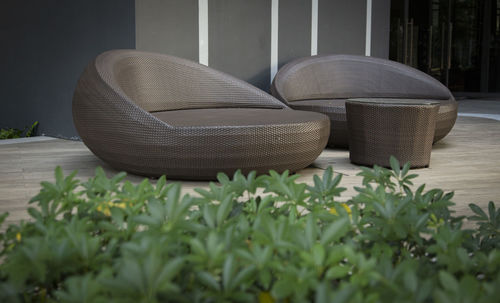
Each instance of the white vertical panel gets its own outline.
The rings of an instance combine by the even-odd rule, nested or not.
[[[367,56],[371,56],[371,43],[372,23],[372,0],[367,0],[366,19],[366,26],[365,51],[365,55]]]
[[[272,0],[271,13],[271,49],[270,76],[271,83],[277,73],[278,65],[278,37],[279,15],[279,0]]]
[[[318,45],[318,0],[312,0],[312,4],[311,23],[311,55],[317,55]]]
[[[209,62],[208,61],[209,57],[208,56],[209,49],[208,40],[208,0],[198,0],[199,34],[199,64],[203,64],[208,66]]]

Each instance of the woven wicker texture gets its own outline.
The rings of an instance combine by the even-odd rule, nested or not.
[[[437,142],[446,136],[452,128],[457,118],[457,104],[449,90],[437,80],[420,71],[399,63],[378,58],[348,55],[327,55],[303,58],[292,61],[279,70],[275,77],[271,88],[273,95],[293,108],[299,110],[309,110],[326,114],[330,117],[332,130],[330,134],[329,146],[348,147],[348,136],[345,108],[345,100],[352,98],[405,98],[438,100],[440,103],[433,142]]]
[[[254,169],[259,173],[267,173],[269,169],[296,171],[312,163],[325,147],[329,134],[329,118],[319,113],[294,111],[268,94],[238,79],[190,61],[170,56],[130,50],[115,50],[102,53],[86,67],[78,82],[73,99],[73,117],[76,128],[83,141],[92,152],[115,168],[137,174],[149,176],[159,176],[164,174],[170,179],[214,179],[218,172],[233,173],[237,168],[246,173]],[[242,116],[246,117],[242,124],[237,122]]]
[[[375,164],[386,167],[390,167],[389,159],[392,154],[403,164],[409,161],[412,168],[429,166],[432,146],[435,129],[435,123],[438,113],[438,104],[424,104],[418,105],[386,104],[366,103],[347,101],[346,104],[349,135],[350,162],[362,165],[371,166]]]

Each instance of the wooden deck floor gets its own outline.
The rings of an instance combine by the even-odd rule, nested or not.
[[[459,214],[470,214],[467,204],[474,202],[484,208],[490,200],[500,205],[500,120],[459,116],[456,125],[446,138],[434,145],[431,158],[430,168],[412,170],[419,175],[415,182],[416,186],[425,183],[428,189],[437,187],[447,191],[456,191],[453,201],[457,204],[454,208]],[[57,139],[46,141],[0,145],[0,213],[11,212],[7,222],[15,222],[28,218],[26,211],[28,200],[39,191],[41,181],[48,180],[52,182],[54,169],[58,164],[67,173],[78,169],[78,177],[84,180],[93,175],[96,167],[102,165],[110,176],[116,172],[93,155],[81,142]],[[348,151],[343,150],[327,149],[321,154],[312,167],[300,171],[301,181],[311,183],[313,174],[322,174],[322,168],[332,164],[335,171],[343,174],[342,186],[350,188],[344,195],[346,199],[356,193],[352,187],[361,184],[361,178],[356,176],[360,169],[348,161]],[[478,101],[466,100],[460,102],[460,111],[467,113],[480,113],[500,116],[500,101]],[[183,191],[193,193],[193,188],[207,186],[207,182],[183,182]],[[142,181],[143,177],[128,175],[128,179],[134,182]]]

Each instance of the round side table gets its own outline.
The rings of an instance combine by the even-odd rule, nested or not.
[[[347,121],[349,136],[350,159],[352,163],[370,166],[376,165],[390,167],[389,159],[391,155],[395,156],[402,165],[409,161],[412,168],[429,166],[431,152],[435,128],[435,124],[440,102],[416,99],[366,98],[348,99],[346,105]]]

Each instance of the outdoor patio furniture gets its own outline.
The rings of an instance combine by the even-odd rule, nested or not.
[[[147,176],[159,176],[165,174],[167,178],[182,179],[214,179],[219,171],[230,174],[240,168],[245,174],[255,169],[258,173],[267,173],[270,168],[280,172],[286,170],[294,171],[304,168],[314,161],[326,145],[330,129],[328,116],[317,113],[291,110],[288,106],[266,93],[236,78],[191,61],[171,56],[132,50],[112,50],[99,55],[86,68],[78,81],[73,100],[73,117],[76,128],[84,143],[93,153],[116,169]]]
[[[346,110],[349,135],[349,143],[350,159],[352,163],[368,166],[376,165],[390,167],[389,159],[391,155],[395,156],[402,165],[409,161],[412,168],[429,166],[431,152],[439,106],[437,101],[413,99],[378,99],[347,99],[346,104]]]
[[[286,103],[293,109],[320,112],[328,115],[331,120],[331,130],[328,145],[338,147],[347,147],[349,137],[347,127],[345,103],[348,98],[404,98],[434,100],[440,103],[435,129],[434,142],[438,141],[447,135],[452,128],[457,118],[457,104],[449,90],[437,80],[420,71],[396,62],[378,58],[349,55],[325,55],[302,58],[295,60],[287,64],[279,70],[274,79],[271,89],[274,96]]]

